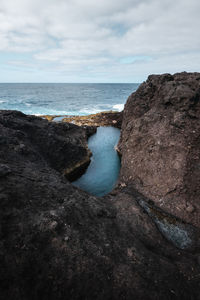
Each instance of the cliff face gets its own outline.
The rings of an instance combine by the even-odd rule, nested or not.
[[[156,205],[188,222],[200,226],[200,115],[200,73],[180,73],[173,75],[167,74],[155,76],[156,75],[149,76],[147,81],[140,85],[137,91],[130,96],[125,106],[121,138],[118,146],[122,156],[121,181],[128,185],[130,184],[143,194],[155,201]]]
[[[85,299],[90,300],[131,299],[199,299],[200,283],[199,279],[200,267],[200,229],[185,223],[157,207],[149,198],[142,195],[134,189],[135,181],[127,181],[127,185],[122,182],[111,194],[101,198],[92,196],[72,186],[63,174],[89,156],[86,139],[94,130],[93,128],[80,128],[72,124],[59,124],[13,111],[0,111],[0,299],[13,300],[60,300],[67,299],[74,300]],[[122,139],[120,145],[123,156],[122,176],[126,179],[125,166],[129,175],[130,169],[126,156],[132,160],[137,153],[132,151],[133,131],[127,131],[130,120],[135,121],[135,116],[125,108],[126,114],[123,125]],[[194,116],[196,107],[194,104],[192,122],[196,120]],[[128,150],[126,143],[131,143]],[[131,103],[130,98],[127,107]]]

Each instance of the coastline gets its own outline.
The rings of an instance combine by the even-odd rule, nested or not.
[[[128,99],[117,123],[116,112],[102,113],[97,117],[77,117],[70,122],[51,122],[43,118],[24,114],[18,111],[0,111],[1,134],[0,139],[0,236],[0,259],[1,263],[0,276],[3,283],[0,287],[0,293],[3,298],[20,300],[35,299],[73,300],[82,299],[158,299],[199,299],[200,283],[199,279],[200,267],[200,208],[199,203],[200,183],[200,145],[199,141],[200,123],[200,73],[183,73],[176,74],[151,75]],[[73,186],[64,176],[64,172],[80,162],[84,165],[90,157],[87,145],[87,139],[102,124],[116,124],[121,127],[121,136],[117,148],[120,153],[122,162],[118,186],[111,193],[99,198]],[[74,121],[81,122],[82,126],[75,126]]]
[[[72,123],[79,126],[97,126],[95,127],[102,126],[112,126],[121,129],[123,115],[123,111],[119,112],[120,111],[104,111],[97,113],[84,116],[79,115],[74,116],[66,115],[41,115],[39,116],[48,120],[48,121],[63,122],[67,122]]]

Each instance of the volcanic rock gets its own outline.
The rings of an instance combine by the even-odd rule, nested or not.
[[[27,161],[32,163],[41,161],[41,166],[47,163],[56,170],[66,175],[68,179],[73,180],[76,172],[76,178],[82,174],[90,162],[91,153],[87,145],[87,138],[96,131],[96,127],[89,127],[81,128],[69,123],[63,124],[61,123],[56,125],[40,118],[25,115],[20,112],[14,111],[1,111],[0,118],[1,135],[0,140],[5,141],[1,143],[1,158],[6,160],[8,165],[0,165],[0,176],[5,175],[9,172],[9,164],[13,168],[16,163],[22,165]],[[23,154],[23,158],[19,161],[20,154]],[[13,152],[10,151],[12,148]]]
[[[110,126],[115,127],[120,129],[121,127],[122,122],[123,112],[109,111],[105,111],[99,113],[87,115],[87,116],[61,116],[57,116],[45,115],[41,117],[43,117],[50,121],[56,121],[58,120],[63,122],[67,122],[75,124],[79,126],[97,126],[95,127],[102,126]]]
[[[125,106],[122,128],[122,132],[118,149],[122,156],[121,182],[132,185],[141,193],[154,201],[156,205],[182,219],[200,227],[200,116],[200,73],[188,73],[184,72],[173,75],[168,74],[160,75],[153,75],[149,76],[147,81],[140,85],[137,91],[129,97]]]
[[[63,175],[64,171],[80,161],[89,155],[86,143],[87,136],[92,131],[66,123],[53,123],[38,117],[28,116],[16,111],[0,111],[0,165],[5,174],[0,179],[0,299],[19,300],[61,300],[65,299],[76,300],[96,300],[169,299],[199,299],[200,282],[199,277],[200,269],[199,260],[200,252],[199,229],[164,211],[155,205],[148,197],[144,197],[133,188],[132,182],[122,184],[111,194],[101,198],[95,197],[73,186]]]
[[[6,176],[11,172],[10,168],[6,165],[4,164],[0,164],[0,177],[2,177]]]

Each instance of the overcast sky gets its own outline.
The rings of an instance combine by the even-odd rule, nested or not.
[[[0,82],[141,82],[150,74],[156,74],[169,72],[173,73],[181,71],[200,71],[200,0],[194,0],[60,0],[0,0]]]

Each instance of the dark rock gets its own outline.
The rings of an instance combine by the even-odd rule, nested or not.
[[[11,172],[10,168],[6,165],[4,164],[0,164],[0,178],[3,177],[4,177],[11,173]]]
[[[129,97],[125,106],[121,138],[118,146],[118,150],[122,155],[121,182],[132,185],[139,191],[156,202],[158,206],[192,224],[200,226],[200,204],[199,200],[200,188],[200,108],[200,73],[188,73],[184,72],[173,75],[168,74],[160,75],[153,75],[149,76],[147,81],[140,85],[137,91]]]
[[[86,126],[82,125],[82,126],[86,131],[87,138],[88,138],[95,133],[96,133],[97,129],[97,127],[95,126]]]
[[[76,178],[80,176],[85,170],[90,162],[91,153],[88,148],[87,143],[87,137],[95,132],[97,128],[81,128],[75,125],[67,123],[63,123],[55,124],[34,116],[28,116],[16,111],[1,111],[0,118],[1,140],[6,140],[7,142],[1,144],[2,159],[4,158],[8,161],[10,165],[17,163],[24,164],[24,161],[29,161],[29,163],[33,163],[36,161],[41,161],[41,165],[47,163],[56,170],[66,175],[68,179],[71,179],[71,172],[74,180],[74,174],[76,174]],[[21,154],[26,155],[27,158],[20,158]],[[9,150],[14,150],[15,152],[11,151]]]
[[[19,112],[0,111],[0,126],[1,134],[7,142],[0,145],[0,164],[8,166],[13,171],[10,175],[0,179],[0,299],[31,300],[95,299],[99,300],[124,299],[199,299],[199,291],[200,287],[198,257],[200,252],[199,237],[199,229],[187,224],[156,207],[154,203],[137,192],[128,182],[122,185],[111,194],[103,198],[94,197],[72,186],[63,175],[63,171],[87,157],[88,153],[86,142],[88,131],[71,124],[52,123],[37,117],[27,116]],[[26,148],[26,156],[21,150]]]

